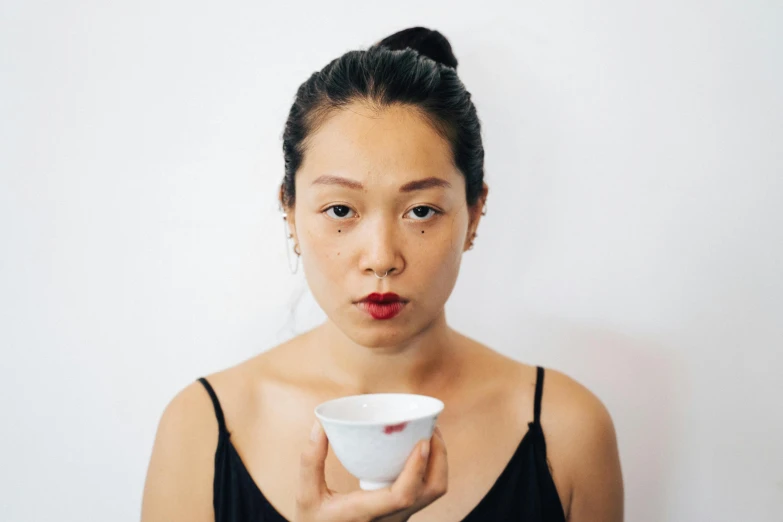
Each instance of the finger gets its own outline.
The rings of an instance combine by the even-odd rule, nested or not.
[[[323,494],[326,490],[325,475],[325,461],[328,451],[328,440],[319,422],[315,421],[311,433],[311,438],[306,449],[302,452],[300,460],[300,476],[297,502],[304,507],[319,504]]]
[[[341,505],[339,511],[373,519],[378,517],[387,516],[412,507],[416,504],[423,487],[424,476],[426,471],[428,456],[422,455],[422,447],[429,447],[430,442],[426,440],[419,442],[409,456],[400,475],[391,487],[372,491],[357,491],[341,497],[340,501]]]
[[[436,428],[435,433],[431,440],[431,452],[424,480],[424,495],[429,503],[445,495],[448,489],[448,463],[446,446],[440,431]]]
[[[423,491],[424,481],[431,452],[431,440],[427,439],[419,442],[411,453],[402,471],[391,487],[391,491],[392,499],[397,501],[400,508],[405,508],[412,507],[420,497]]]
[[[399,491],[404,488],[411,488],[418,489],[423,483],[431,451],[431,440],[427,439],[419,442],[409,456],[401,473],[391,487],[392,491]]]

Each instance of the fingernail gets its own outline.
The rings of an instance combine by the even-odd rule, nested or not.
[[[443,437],[441,432],[439,428],[440,427],[435,427],[434,432],[434,434],[440,438],[442,441],[443,439]]]
[[[311,441],[317,441],[319,437],[321,428],[320,423],[316,420],[312,428],[310,437]]]
[[[430,449],[430,440],[425,440],[421,447],[421,454],[422,458],[427,459],[429,455]]]

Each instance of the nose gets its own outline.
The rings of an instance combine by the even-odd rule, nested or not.
[[[393,274],[397,275],[402,271],[404,263],[400,249],[398,233],[394,225],[383,219],[377,219],[373,223],[369,223],[366,232],[360,239],[365,247],[361,259],[361,269],[367,274],[382,278]]]

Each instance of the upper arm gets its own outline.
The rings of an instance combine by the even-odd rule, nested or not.
[[[550,424],[553,428],[547,434],[548,448],[552,450],[550,460],[566,473],[569,494],[568,522],[622,522],[624,514],[624,489],[616,435],[612,419],[604,404],[593,394],[582,385],[559,373],[556,379],[560,381],[554,400],[558,403],[552,405],[558,411],[554,412],[557,417]],[[550,434],[554,444],[549,444]]]
[[[588,407],[589,419],[585,424],[583,436],[576,448],[582,456],[573,468],[572,497],[569,522],[590,522],[595,521],[622,522],[624,500],[622,475],[615,431],[611,417],[603,404],[595,398]]]
[[[160,420],[145,483],[142,505],[142,522],[214,522],[212,485],[214,474],[214,458],[218,437],[218,429],[212,405],[208,395],[202,385],[196,382],[181,391],[166,408]]]

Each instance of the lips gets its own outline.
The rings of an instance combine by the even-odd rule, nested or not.
[[[382,294],[378,293],[372,293],[364,298],[362,301],[367,302],[382,304],[386,304],[398,302],[403,301],[397,294],[393,293],[386,293]]]
[[[359,308],[370,315],[373,319],[382,320],[391,319],[400,313],[408,301],[393,293],[388,293],[382,294],[378,293],[374,293],[367,296],[357,304]]]

